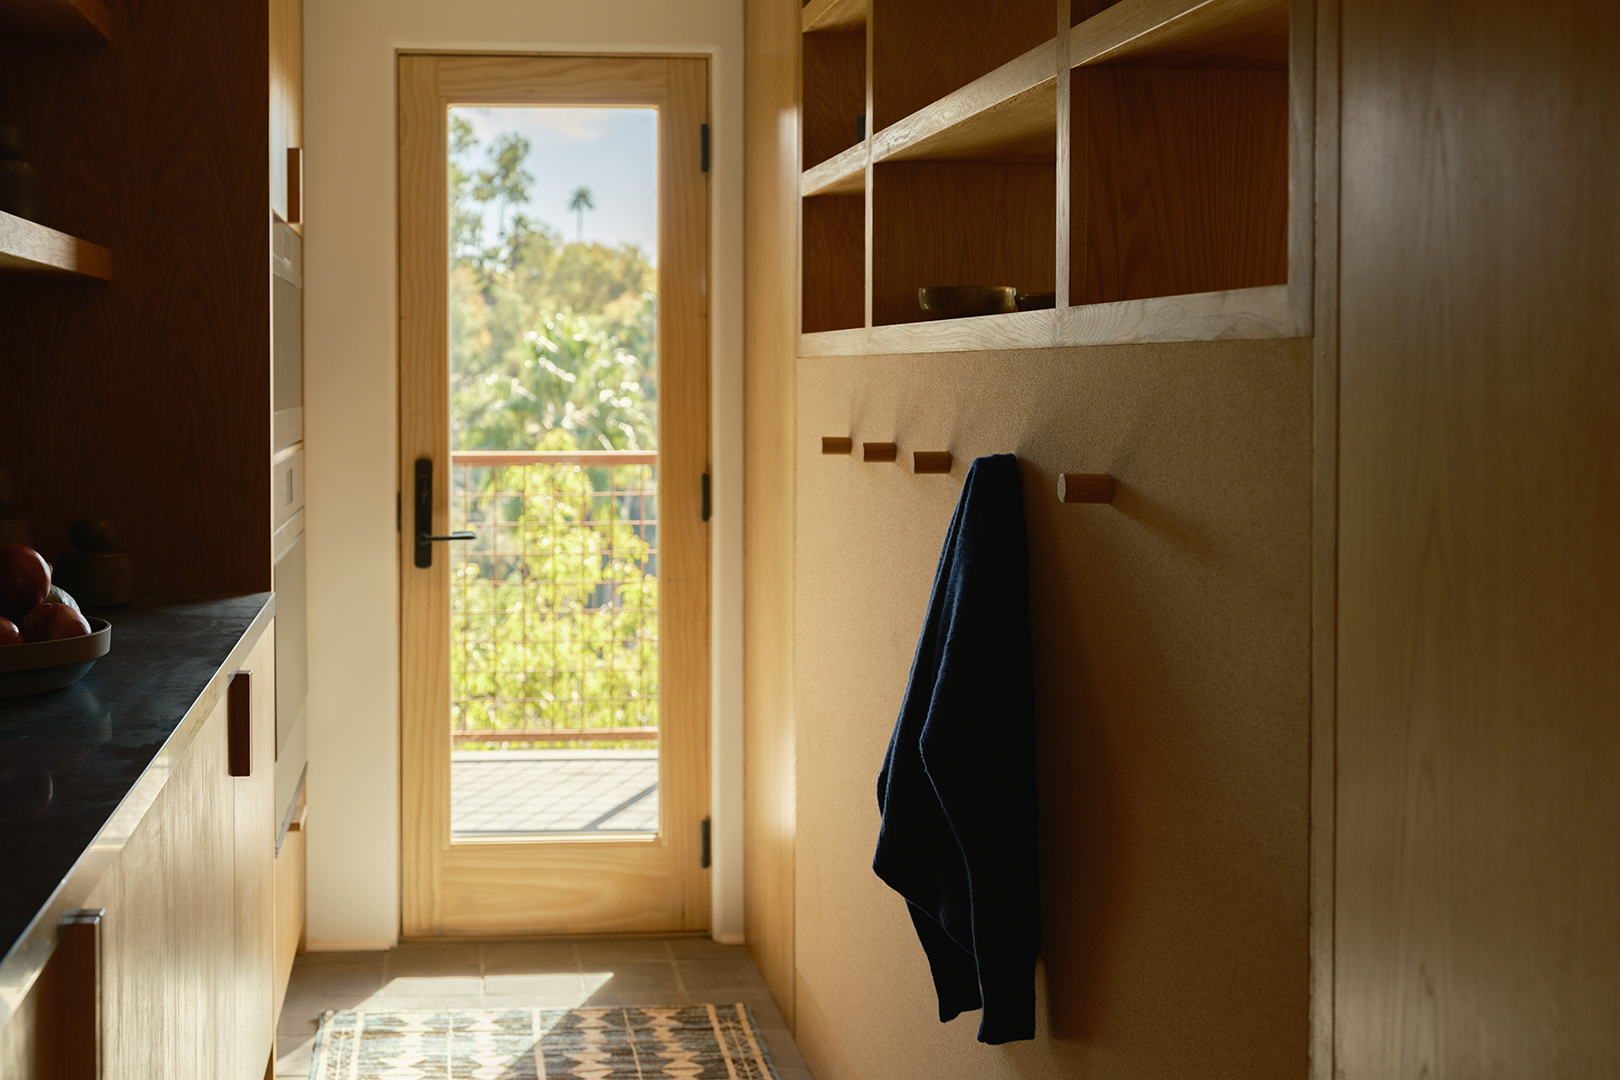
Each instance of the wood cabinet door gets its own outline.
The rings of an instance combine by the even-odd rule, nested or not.
[[[185,1080],[243,1076],[232,1040],[236,943],[233,878],[234,791],[227,767],[227,704],[222,699],[177,762],[162,791],[133,831],[116,864],[92,893],[91,905],[105,908],[102,945],[104,1073],[107,1080]]]
[[[274,787],[275,723],[274,692],[274,624],[270,625],[241,668],[249,682],[247,731],[250,774],[231,778],[233,801],[235,984],[233,1024],[227,1029],[234,1039],[236,1059],[231,1075],[244,1080],[262,1078],[274,1044],[274,845],[277,826]]]

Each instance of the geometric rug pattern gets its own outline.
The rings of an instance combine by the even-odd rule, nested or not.
[[[310,1080],[415,1080],[428,1077],[450,1080],[775,1080],[775,1073],[746,1004],[671,1007],[455,1010],[353,1010],[324,1013],[315,1041]]]

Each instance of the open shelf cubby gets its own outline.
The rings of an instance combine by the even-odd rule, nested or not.
[[[1072,0],[1065,11],[1045,0],[969,5],[958,0],[816,0],[804,8],[802,147],[803,356],[1284,335],[1309,331],[1298,315],[1309,286],[1309,219],[1289,198],[1290,170],[1309,160],[1309,80],[1291,78],[1291,49],[1310,49],[1309,34],[1290,34],[1290,0]],[[916,300],[919,285],[1012,285],[1021,292],[1057,292],[1054,310],[927,322]],[[849,119],[864,110],[873,122],[863,134]]]

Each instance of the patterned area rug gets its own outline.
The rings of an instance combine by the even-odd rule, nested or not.
[[[671,1007],[549,1009],[328,1011],[323,1017],[314,1045],[311,1080],[409,1080],[432,1077],[459,1080],[775,1080],[775,1072],[746,1004]]]

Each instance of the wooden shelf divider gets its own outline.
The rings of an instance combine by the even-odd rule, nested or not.
[[[0,272],[9,273],[23,272],[68,275],[91,279],[112,280],[112,253],[106,248],[0,210]]]
[[[1070,29],[1070,66],[1111,65],[1170,67],[1240,67],[1287,68],[1289,0],[1122,0]]]
[[[874,162],[929,161],[1055,162],[1056,158],[1056,105],[1057,41],[1051,39],[956,91],[876,133],[872,138]]]
[[[112,41],[112,20],[110,12],[101,0],[0,0],[0,26],[15,28],[49,37]]]
[[[864,192],[868,149],[872,140],[868,139],[805,171],[801,181],[801,194],[806,197],[818,195],[857,194]]]
[[[812,0],[801,9],[801,32],[860,30],[866,26],[867,0]]]

